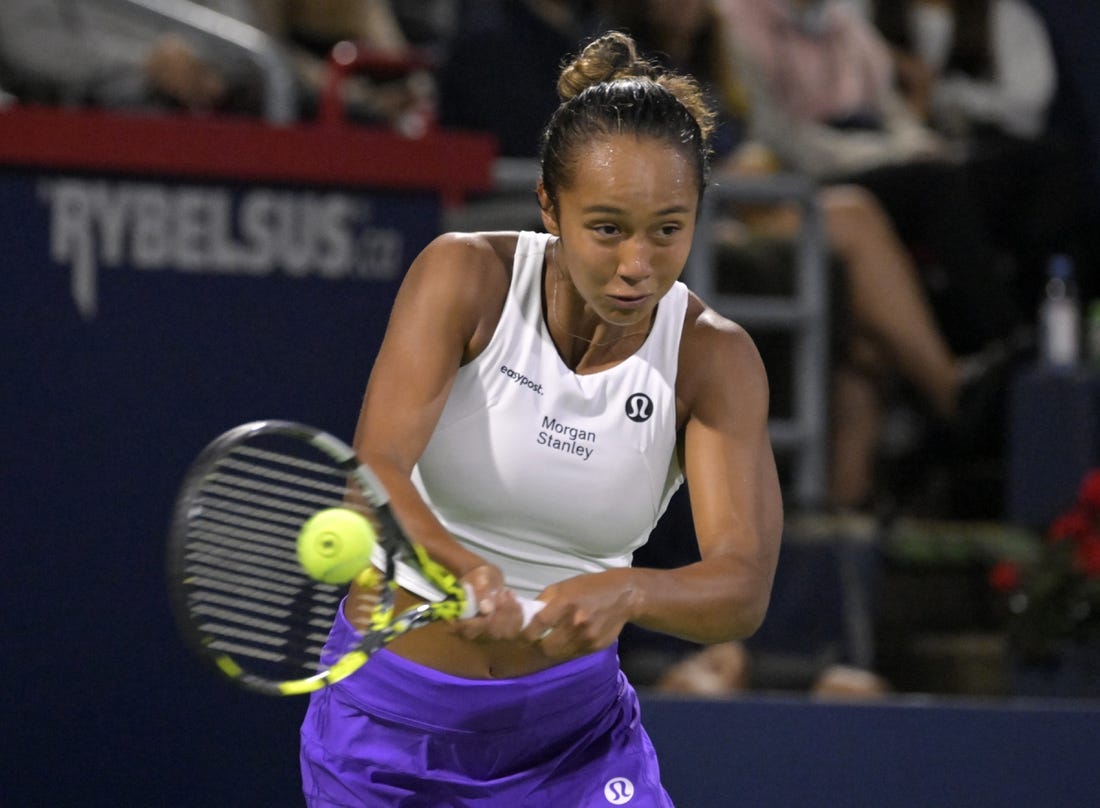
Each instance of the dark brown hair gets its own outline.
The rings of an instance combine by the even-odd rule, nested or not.
[[[681,150],[694,163],[700,196],[704,190],[709,172],[709,137],[714,127],[714,114],[705,100],[701,88],[692,77],[663,70],[654,62],[640,57],[633,39],[624,33],[614,31],[604,34],[591,42],[561,70],[557,87],[561,103],[544,131],[540,151],[541,178],[549,199],[556,203],[558,189],[570,186],[574,178],[571,173],[576,148],[596,138],[614,134],[631,134],[661,139]]]

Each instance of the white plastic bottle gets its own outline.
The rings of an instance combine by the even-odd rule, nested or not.
[[[1047,271],[1048,278],[1039,312],[1040,342],[1040,354],[1042,362],[1049,367],[1061,369],[1071,369],[1079,365],[1081,350],[1081,310],[1073,264],[1067,255],[1054,255],[1049,261]]]

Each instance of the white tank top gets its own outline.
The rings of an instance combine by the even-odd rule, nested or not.
[[[496,330],[484,352],[460,369],[433,435],[414,471],[413,481],[444,526],[469,549],[502,568],[507,584],[520,595],[534,597],[550,584],[583,573],[630,566],[633,550],[643,545],[683,478],[677,459],[675,392],[679,347],[688,299],[688,289],[678,281],[660,302],[650,334],[636,353],[616,366],[594,374],[577,375],[564,364],[550,336],[542,314],[543,264],[549,234],[524,232],[518,238],[510,286]],[[435,597],[418,579],[403,575],[400,583],[425,597]]]

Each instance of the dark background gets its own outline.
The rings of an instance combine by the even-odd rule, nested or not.
[[[226,277],[118,268],[99,271],[99,316],[82,319],[71,300],[69,269],[51,261],[45,209],[36,195],[37,172],[6,170],[0,181],[0,389],[3,539],[0,543],[4,758],[0,805],[269,806],[298,805],[297,727],[305,702],[267,699],[238,691],[201,667],[178,642],[165,594],[163,548],[173,498],[188,463],[209,439],[240,422],[269,416],[307,421],[350,439],[362,391],[392,300],[395,283]],[[1085,804],[1097,794],[1095,755],[1100,732],[1095,709],[1015,708],[1007,704],[968,709],[912,705],[884,708],[806,707],[764,701],[720,705],[652,703],[650,724],[669,774],[689,806],[703,805],[699,777],[721,787],[708,804],[868,804],[861,799],[831,799],[830,789],[875,796],[875,805],[950,804],[952,794],[970,794],[966,804],[984,804],[974,778],[990,778],[989,805]],[[1100,183],[1100,5],[1089,0],[1040,0],[1051,26],[1065,85],[1056,115],[1079,137],[1082,165]],[[438,209],[430,195],[378,194],[377,216],[407,233],[407,260],[439,229]]]

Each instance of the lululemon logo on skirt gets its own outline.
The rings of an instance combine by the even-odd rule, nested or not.
[[[634,795],[634,787],[632,783],[629,779],[622,777],[615,777],[608,781],[604,787],[604,794],[607,801],[613,805],[623,805],[629,802]]]

